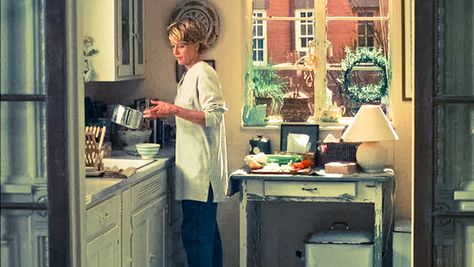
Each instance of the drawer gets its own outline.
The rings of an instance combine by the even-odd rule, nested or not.
[[[349,197],[355,197],[356,193],[356,182],[299,182],[277,181],[265,181],[264,186],[264,192],[265,196],[277,196],[300,197],[324,197],[331,198],[343,196],[346,198]]]
[[[134,210],[146,204],[152,200],[156,198],[165,193],[167,188],[166,183],[166,172],[167,171],[163,170],[147,179],[131,187],[131,200],[132,202],[131,209]]]
[[[93,239],[112,228],[120,222],[121,200],[120,195],[116,195],[95,206],[91,208],[86,211],[86,226],[87,240],[89,241]]]

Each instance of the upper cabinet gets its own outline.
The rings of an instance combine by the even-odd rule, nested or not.
[[[143,78],[145,73],[145,56],[144,45],[145,41],[144,30],[144,0],[85,0],[83,14],[84,32],[84,46],[85,64],[89,63],[93,70],[90,81],[116,81]],[[91,55],[87,56],[88,52],[94,49],[97,51]]]

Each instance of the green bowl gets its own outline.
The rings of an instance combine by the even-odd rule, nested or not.
[[[142,159],[150,159],[152,158],[159,152],[160,146],[159,144],[151,143],[140,143],[135,145],[137,151],[140,155]]]

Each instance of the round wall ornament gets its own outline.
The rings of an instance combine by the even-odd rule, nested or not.
[[[343,79],[342,82],[344,92],[352,101],[364,103],[373,102],[379,102],[382,98],[388,94],[388,87],[391,77],[391,73],[390,66],[387,60],[380,50],[364,48],[358,48],[354,54],[348,47],[345,50],[346,55],[342,62]],[[351,83],[353,68],[362,63],[370,63],[377,67],[380,80],[377,84],[368,84],[360,87]]]
[[[177,21],[184,18],[192,18],[196,19],[202,23],[207,29],[207,42],[209,47],[213,47],[218,39],[220,27],[220,19],[217,11],[213,4],[205,0],[184,0],[179,3],[172,12],[171,21]]]

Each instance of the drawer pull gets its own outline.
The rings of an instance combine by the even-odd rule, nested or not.
[[[319,191],[319,188],[316,187],[312,188],[307,188],[303,187],[302,190],[305,191],[311,192],[315,192]]]

